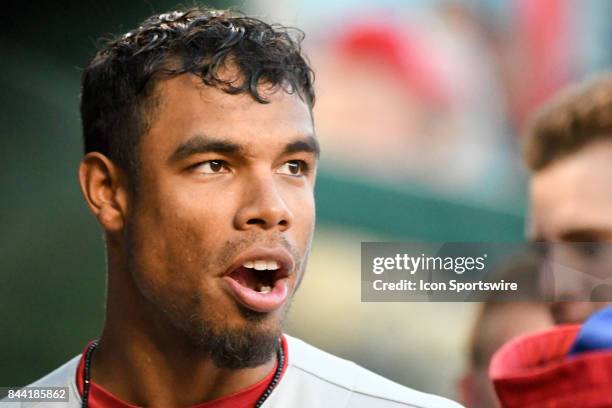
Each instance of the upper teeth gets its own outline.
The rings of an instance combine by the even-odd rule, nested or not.
[[[257,260],[253,261],[248,261],[243,264],[244,267],[259,270],[275,270],[279,269],[279,266],[278,262],[271,260]]]

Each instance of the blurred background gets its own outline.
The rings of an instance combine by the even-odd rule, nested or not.
[[[456,383],[466,362],[468,337],[476,316],[476,304],[426,303],[360,303],[360,242],[365,241],[476,241],[515,242],[524,240],[526,173],[519,158],[520,130],[529,112],[565,84],[612,66],[612,2],[607,0],[477,0],[469,1],[383,0],[256,0],[252,1],[208,1],[212,7],[233,7],[269,20],[299,27],[306,32],[305,48],[316,73],[317,99],[315,121],[323,152],[317,191],[318,224],[309,270],[292,308],[288,332],[413,388],[457,398]],[[5,4],[1,33],[0,156],[2,160],[0,214],[0,386],[26,385],[75,355],[102,329],[105,271],[102,232],[85,208],[75,179],[82,150],[78,106],[80,70],[94,54],[98,37],[125,32],[154,12],[164,12],[177,6],[175,1],[72,0]]]

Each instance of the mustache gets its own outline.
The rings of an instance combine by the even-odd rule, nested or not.
[[[246,250],[253,247],[261,247],[266,248],[281,247],[287,250],[292,257],[298,270],[302,263],[302,255],[296,247],[290,243],[284,235],[279,233],[272,235],[268,235],[264,236],[260,233],[253,233],[248,236],[232,241],[226,241],[221,252],[219,263],[223,265],[232,261],[237,255]]]

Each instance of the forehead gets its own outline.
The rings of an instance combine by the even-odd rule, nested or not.
[[[185,74],[160,81],[156,88],[158,103],[149,132],[143,139],[143,147],[153,147],[157,150],[170,149],[191,136],[198,134],[210,135],[222,139],[228,139],[249,148],[284,146],[287,141],[298,136],[314,134],[310,107],[296,93],[290,94],[279,88],[271,88],[264,85],[260,87],[260,93],[269,103],[259,103],[248,93],[232,95],[217,88],[204,85],[199,77],[189,74]]]
[[[589,144],[579,151],[557,161],[538,172],[532,177],[530,188],[530,196],[533,228],[547,239],[559,238],[563,233],[574,230],[597,230],[608,229],[612,234],[612,140],[603,140]]]

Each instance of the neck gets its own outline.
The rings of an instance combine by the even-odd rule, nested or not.
[[[212,400],[235,393],[262,380],[273,370],[276,360],[275,355],[266,363],[258,367],[245,369],[232,369],[220,368],[215,365],[204,346],[195,345],[166,319],[137,289],[126,268],[121,268],[125,263],[109,255],[108,263],[107,302],[104,328],[91,363],[91,380],[125,402],[140,406],[188,406]]]

